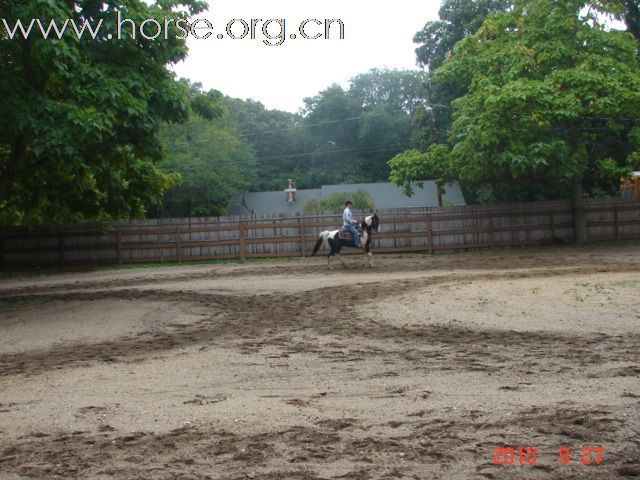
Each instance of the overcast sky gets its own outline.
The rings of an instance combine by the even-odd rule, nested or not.
[[[314,1],[290,0],[209,0],[210,8],[193,19],[201,19],[195,34],[208,39],[188,38],[189,58],[174,67],[178,75],[202,84],[205,89],[216,89],[231,97],[250,98],[261,102],[268,108],[295,112],[303,106],[303,98],[313,96],[335,82],[345,85],[350,78],[373,68],[417,69],[412,37],[427,21],[438,19],[439,1],[321,0]],[[335,22],[330,26],[329,39],[324,39],[324,19],[340,19],[344,25],[344,40],[339,39],[339,23]],[[274,44],[281,42],[282,24],[274,21],[268,25],[267,33],[273,40],[267,39],[262,31],[265,21],[270,19],[284,19],[284,40],[281,45],[266,46],[264,40]],[[309,38],[322,33],[322,38],[314,40],[303,38],[299,30],[300,24],[309,18],[303,31]],[[245,25],[254,27],[254,40],[249,31],[243,40]],[[238,39],[231,39],[226,27],[231,22],[231,35]],[[205,20],[211,22],[211,30]]]

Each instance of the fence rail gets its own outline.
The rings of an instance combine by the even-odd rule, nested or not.
[[[105,225],[79,224],[34,229],[16,228],[0,230],[0,267],[102,263],[122,263],[216,259],[291,256],[305,256],[309,254],[320,230],[336,228],[341,222],[341,214],[286,217],[272,216],[258,217],[213,217],[114,222]],[[377,210],[381,220],[380,232],[374,235],[372,249],[377,252],[424,252],[428,253],[493,247],[568,242],[573,240],[573,215],[570,203],[565,201],[436,208]],[[613,198],[586,201],[588,240],[613,240],[640,239],[640,201]],[[360,211],[355,214],[361,217],[371,212]]]

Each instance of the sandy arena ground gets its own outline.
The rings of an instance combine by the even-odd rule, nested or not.
[[[607,479],[640,477],[640,243],[490,251],[448,255],[376,255],[374,269],[364,268],[362,257],[346,257],[349,268],[327,271],[325,257],[239,264],[183,266],[0,277],[0,479],[408,479]]]

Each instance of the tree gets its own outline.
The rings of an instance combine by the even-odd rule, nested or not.
[[[391,169],[390,180],[398,185],[403,185],[406,195],[411,196],[413,192],[412,182],[428,178],[433,178],[436,185],[438,206],[442,206],[442,200],[443,188],[445,184],[455,179],[455,174],[450,159],[449,150],[447,146],[443,144],[432,144],[425,153],[415,149],[409,150],[401,153],[392,158],[389,162]],[[421,182],[418,182],[419,186],[423,186]]]
[[[600,0],[598,6],[600,10],[609,13],[615,18],[624,21],[628,31],[634,36],[637,42],[640,42],[640,2],[637,0]],[[640,56],[640,46],[638,49],[638,53]]]
[[[536,0],[528,2],[517,1],[513,10],[489,16],[477,33],[457,43],[452,56],[435,75],[445,80],[465,78],[469,93],[454,102],[455,112],[450,138],[451,150],[443,161],[450,176],[476,186],[514,185],[532,183],[549,188],[557,195],[572,198],[574,211],[576,242],[586,241],[583,197],[589,190],[613,184],[638,153],[633,141],[640,125],[640,66],[633,37],[625,32],[606,30],[592,11],[582,15],[589,3],[575,0]],[[402,185],[413,180],[410,162],[394,162],[393,178]]]
[[[166,124],[161,131],[161,138],[167,152],[166,158],[158,165],[162,171],[180,174],[180,182],[166,192],[157,212],[157,216],[172,217],[213,216],[225,214],[229,198],[237,191],[246,189],[255,182],[256,173],[255,158],[251,147],[240,133],[235,120],[225,113],[220,118],[208,119],[194,115],[185,124]],[[218,92],[210,91],[205,95],[217,99],[222,95]]]
[[[624,0],[623,5],[624,3],[625,10],[623,15],[628,31],[635,37],[636,41],[640,42],[640,5],[638,0]],[[640,56],[640,49],[638,49],[638,53]]]
[[[506,10],[514,2],[510,0],[443,0],[439,12],[439,20],[427,22],[421,31],[417,32],[414,37],[414,43],[420,44],[416,49],[416,55],[419,65],[426,67],[428,71],[434,71],[441,66],[453,48],[455,44],[464,38],[475,33],[489,14]]]
[[[240,136],[254,149],[256,174],[248,188],[252,191],[281,190],[291,177],[299,188],[316,188],[324,184],[385,181],[389,172],[386,162],[392,156],[406,148],[418,143],[417,132],[411,121],[412,112],[425,101],[424,74],[420,71],[375,69],[351,79],[348,88],[334,84],[312,97],[305,98],[305,107],[297,114],[267,109],[256,100],[224,99],[230,118],[238,122]]]
[[[361,106],[361,116],[358,135],[353,139],[360,151],[360,176],[363,181],[373,182],[385,180],[390,172],[387,163],[389,158],[408,146],[417,145],[419,141],[419,135],[411,120],[414,113],[424,105],[426,99],[425,76],[423,72],[407,70],[385,70],[373,69],[350,80],[349,94],[356,99]]]
[[[93,36],[86,29],[80,39],[69,27],[61,38],[44,38],[35,27],[26,39],[17,30],[12,40],[5,30],[0,41],[0,214],[0,223],[48,223],[89,219],[127,218],[143,215],[145,206],[158,201],[164,192],[177,178],[161,172],[155,164],[163,155],[158,133],[161,123],[186,121],[193,105],[201,113],[216,115],[207,98],[193,98],[186,84],[177,82],[167,66],[184,58],[187,51],[186,45],[174,23],[170,23],[166,39],[148,40],[138,33],[134,39],[126,32],[122,39],[109,39],[106,33],[115,34],[118,14],[141,25],[144,20],[154,20],[163,26],[166,18],[183,19],[203,10],[206,4],[198,0],[159,0],[152,5],[136,0],[18,0],[0,3],[0,17],[11,27],[19,20],[28,26],[30,19],[42,19],[46,27],[50,18],[62,26],[65,19],[73,20],[79,28],[87,21],[95,29],[100,21],[102,29]]]
[[[300,178],[296,178],[297,185],[313,187],[328,183],[374,182],[386,180],[389,173],[386,161],[393,155],[418,142],[416,129],[411,122],[411,117],[417,105],[423,103],[425,98],[424,77],[422,72],[405,70],[378,70],[374,69],[351,79],[348,90],[335,84],[314,97],[305,99],[305,104],[303,124],[307,137],[305,151],[309,153],[300,159],[305,162],[300,169],[305,174]]]
[[[367,72],[351,78],[349,85],[349,92],[351,96],[355,97],[363,110],[368,111],[383,108],[390,113],[397,113],[401,112],[407,115],[411,114],[416,108],[424,102],[425,96],[425,76],[422,72],[411,70],[391,70],[374,68]]]
[[[415,51],[418,64],[427,70],[425,82],[428,82],[430,110],[425,106],[419,107],[414,111],[413,122],[423,141],[421,148],[427,148],[429,143],[446,141],[446,134],[451,126],[452,119],[450,106],[451,102],[467,93],[464,83],[454,78],[449,81],[442,80],[435,82],[430,77],[431,73],[441,66],[453,50],[455,44],[464,38],[474,34],[481,26],[488,15],[506,10],[512,6],[513,0],[443,0],[439,12],[439,20],[427,22],[421,31],[417,32],[414,37],[414,43],[419,44]]]
[[[304,134],[301,130],[301,115],[277,110],[267,110],[262,103],[250,99],[244,100],[225,97],[224,102],[231,120],[238,125],[238,131],[244,141],[251,146],[255,154],[255,172],[251,175],[252,181],[249,190],[258,191],[281,190],[286,184],[287,178],[296,177],[300,161],[300,154],[303,150]]]
[[[303,124],[305,128],[305,156],[300,158],[302,177],[295,179],[297,185],[303,188],[317,187],[323,184],[334,183],[352,183],[358,179],[360,172],[359,151],[357,146],[362,110],[360,102],[341,86],[334,84],[315,96],[303,99],[305,103]]]

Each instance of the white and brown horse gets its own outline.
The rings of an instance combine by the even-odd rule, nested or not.
[[[330,248],[328,256],[328,264],[331,269],[331,256],[337,256],[344,267],[346,265],[340,254],[342,247],[349,247],[356,248],[353,242],[353,239],[349,233],[347,238],[343,238],[343,235],[340,235],[340,229],[335,230],[327,230],[320,233],[311,255],[315,255],[324,244],[328,244]],[[372,254],[370,250],[370,245],[373,231],[378,232],[379,224],[379,217],[374,213],[373,215],[366,217],[364,221],[359,225],[361,233],[361,244],[368,261],[369,266],[373,267]]]

